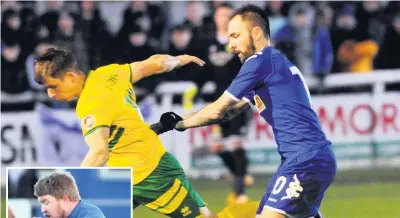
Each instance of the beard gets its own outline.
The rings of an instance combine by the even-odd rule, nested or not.
[[[250,57],[255,54],[256,49],[253,42],[253,39],[250,33],[249,36],[249,44],[247,46],[245,51],[241,54],[239,56],[241,63],[243,63]]]
[[[67,217],[62,207],[60,206],[62,205],[58,205],[57,209],[55,213],[45,213],[46,218],[47,217],[56,218],[67,218]]]

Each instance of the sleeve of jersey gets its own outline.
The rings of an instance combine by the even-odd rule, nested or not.
[[[248,103],[249,105],[253,107],[255,104],[254,98],[255,92],[253,91],[251,91],[245,95],[242,99]]]
[[[132,74],[131,65],[129,64],[124,64],[118,65],[120,64],[114,64],[114,66],[118,69],[119,75],[119,77],[123,80],[127,80],[131,82],[132,80]]]
[[[245,62],[242,67],[240,71],[228,88],[225,93],[229,95],[233,100],[238,101],[253,91],[256,86],[267,79],[270,75],[266,72],[271,72],[267,69],[262,69],[261,64],[260,58],[254,57],[255,58],[250,57],[250,59]]]
[[[114,118],[115,104],[111,95],[111,93],[105,93],[102,95],[98,95],[88,99],[84,104],[80,106],[78,113],[79,119],[80,117],[82,127],[82,131],[85,136],[89,135],[97,129],[103,127],[110,127],[112,122]]]

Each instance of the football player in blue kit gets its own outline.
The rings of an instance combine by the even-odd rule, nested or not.
[[[192,115],[185,116],[183,120],[173,112],[164,113],[161,117],[160,122],[166,131],[173,129],[180,131],[187,129],[219,123],[230,119],[239,113],[249,108],[249,104],[254,105],[264,119],[272,126],[278,150],[282,161],[270,182],[260,202],[256,217],[265,218],[274,218],[297,217],[302,218],[323,217],[318,211],[325,192],[334,179],[336,172],[336,160],[333,153],[331,143],[326,137],[320,126],[317,115],[312,109],[310,95],[301,72],[282,53],[271,46],[268,16],[258,6],[248,5],[237,10],[230,19],[228,30],[230,39],[229,46],[239,57],[243,64],[240,71],[228,88],[220,98]]]

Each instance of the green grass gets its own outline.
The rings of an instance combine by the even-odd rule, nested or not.
[[[342,172],[337,176],[337,180],[328,190],[323,201],[321,209],[326,218],[375,218],[379,217],[390,218],[400,218],[400,213],[398,208],[400,204],[400,182],[398,169],[387,169],[383,170],[373,171]],[[192,183],[195,188],[202,196],[213,212],[217,212],[223,209],[225,200],[230,188],[227,182],[220,180],[216,181],[206,180],[192,180]],[[268,182],[268,178],[264,177],[256,177],[254,187],[248,191],[251,200],[259,200],[263,193]],[[165,217],[143,207],[139,207],[134,212],[134,218],[148,218],[146,217],[158,218]],[[397,173],[396,177],[391,173]]]

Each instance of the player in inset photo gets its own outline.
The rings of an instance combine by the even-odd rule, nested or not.
[[[68,172],[54,172],[54,173],[41,179],[35,184],[34,189],[34,194],[38,199],[41,205],[41,209],[43,213],[46,217],[57,218],[62,218],[66,217],[73,218],[88,217],[96,217],[101,218],[105,217],[102,211],[98,207],[83,200],[82,200],[77,186],[74,177]]]
[[[132,200],[131,197],[131,169],[115,169],[100,168],[96,169],[8,169],[8,202],[9,217],[21,218],[26,217],[44,218],[42,217],[57,218],[104,218],[131,217]]]

